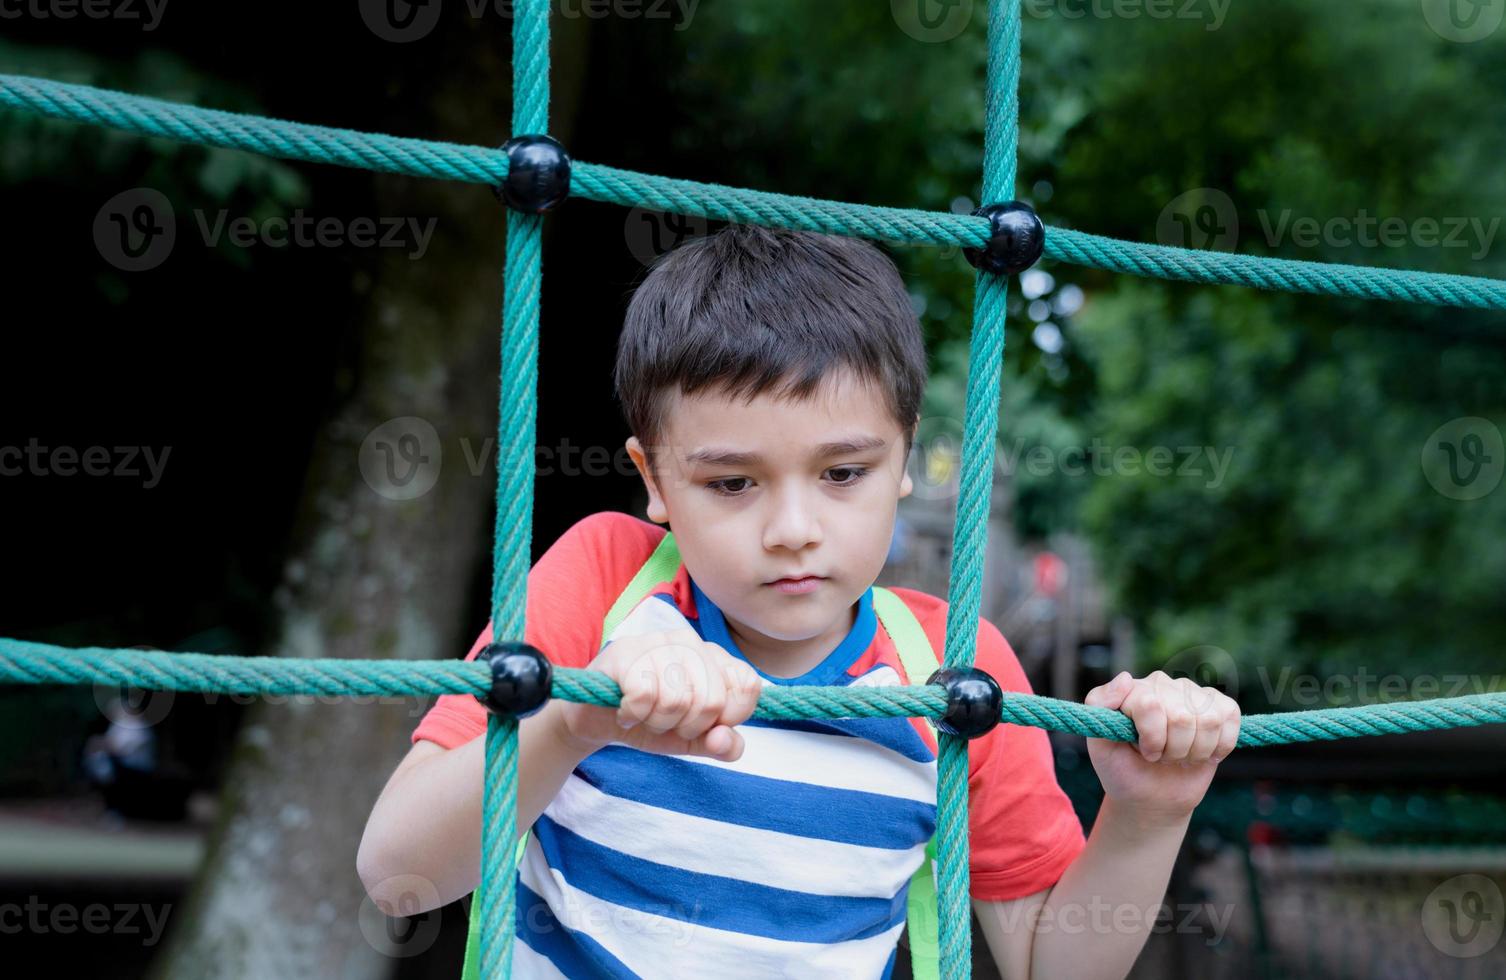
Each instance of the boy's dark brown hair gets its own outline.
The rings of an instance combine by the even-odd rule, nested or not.
[[[693,239],[659,258],[630,300],[618,346],[613,382],[628,425],[643,447],[651,465],[664,433],[664,406],[675,387],[685,396],[713,388],[749,398],[772,391],[778,397],[809,397],[827,376],[844,366],[877,386],[904,435],[906,459],[927,379],[927,362],[920,325],[898,270],[886,255],[868,242],[846,237],[733,224],[709,236]]]

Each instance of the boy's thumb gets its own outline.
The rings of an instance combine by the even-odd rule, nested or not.
[[[1094,688],[1085,696],[1084,703],[1090,706],[1118,709],[1133,688],[1132,678],[1128,671],[1122,671],[1107,683]]]
[[[692,743],[698,754],[731,762],[740,757],[742,749],[741,740],[733,728],[723,725],[716,725]]]

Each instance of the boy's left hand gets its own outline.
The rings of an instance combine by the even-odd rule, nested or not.
[[[1107,795],[1145,818],[1175,822],[1185,819],[1203,798],[1219,762],[1235,748],[1240,724],[1239,704],[1216,688],[1200,686],[1189,678],[1172,678],[1159,669],[1137,680],[1125,671],[1087,693],[1085,704],[1119,710],[1134,722],[1138,735],[1138,744],[1087,737],[1088,754]]]

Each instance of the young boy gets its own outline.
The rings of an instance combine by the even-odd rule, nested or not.
[[[522,722],[518,827],[531,830],[519,871],[515,977],[887,977],[895,964],[908,887],[936,821],[936,742],[923,720],[902,718],[780,722],[749,719],[763,685],[883,685],[903,683],[895,643],[875,616],[873,588],[890,544],[927,373],[920,328],[897,269],[876,247],[852,239],[736,225],[668,253],[634,293],[620,341],[615,381],[633,434],[626,446],[648,490],[647,521],[608,511],[579,520],[539,558],[528,578],[526,639],[558,664],[602,671],[623,687],[618,709],[554,701]],[[1139,744],[1089,739],[1090,758],[1108,794],[1088,840],[1056,780],[1045,731],[1003,724],[970,743],[971,900],[1004,977],[1124,977],[1151,928],[1191,812],[1238,735],[1238,708],[1227,696],[1157,672],[1138,680],[1123,672],[1085,699],[1133,718]],[[485,709],[471,696],[442,696],[423,719],[369,819],[357,863],[372,899],[390,903],[405,875],[433,883],[432,908],[478,887]],[[606,613],[666,534],[671,527],[683,562],[604,637]],[[975,661],[1007,690],[1029,692],[1020,664],[997,628],[979,619]],[[943,650],[947,603],[915,589],[892,588],[919,622],[938,660]],[[468,657],[493,640],[488,625]]]

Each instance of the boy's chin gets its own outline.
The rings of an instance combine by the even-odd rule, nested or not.
[[[787,609],[770,613],[765,613],[756,620],[746,623],[769,639],[785,642],[802,642],[816,638],[831,630],[834,625],[850,614],[850,605],[833,610],[824,606],[820,608],[811,607],[799,610]]]

